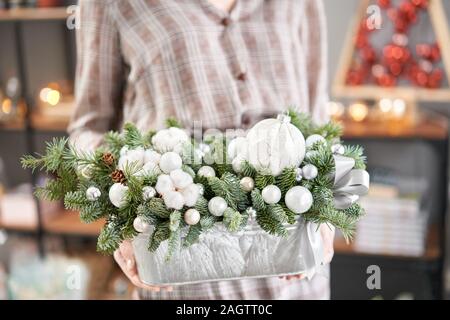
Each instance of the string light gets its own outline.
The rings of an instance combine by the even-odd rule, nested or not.
[[[333,101],[329,101],[327,105],[327,109],[329,113],[330,116],[335,118],[339,118],[343,116],[345,111],[345,108],[343,104],[338,102]]]
[[[384,113],[388,113],[392,111],[393,105],[393,103],[391,99],[384,98],[380,100],[378,106],[379,104],[379,109]]]
[[[393,113],[395,116],[399,118],[404,116],[406,109],[406,104],[404,100],[400,99],[395,99],[393,102]]]
[[[12,103],[11,99],[5,99],[4,101],[3,99],[2,106],[2,112],[5,114],[10,114],[12,110]]]
[[[368,107],[366,104],[359,102],[351,105],[350,104],[349,111],[350,116],[354,121],[359,122],[363,121],[367,117],[369,112]]]
[[[41,90],[39,95],[40,99],[42,102],[50,104],[51,106],[55,106],[60,102],[61,98],[61,94],[59,90],[50,88],[51,87],[46,87]]]

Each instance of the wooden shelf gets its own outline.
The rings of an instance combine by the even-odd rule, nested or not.
[[[49,233],[65,235],[90,236],[94,237],[98,236],[104,224],[104,220],[100,220],[90,224],[86,224],[81,221],[77,212],[63,210],[62,212],[56,215],[44,223],[43,229]],[[38,227],[31,225],[14,224],[10,223],[6,224],[0,221],[0,228],[3,228],[7,230],[22,232],[36,232]]]
[[[440,257],[441,253],[439,242],[439,232],[437,226],[433,226],[429,228],[429,234],[428,234],[425,252],[422,256],[417,256],[403,255],[387,253],[372,253],[360,251],[356,249],[352,243],[347,244],[343,238],[337,238],[334,243],[334,249],[336,254],[349,255],[374,256],[379,256],[397,258],[402,258],[424,260],[432,260],[436,259]]]
[[[423,116],[418,119],[416,124],[409,125],[401,123],[387,122],[385,123],[372,121],[356,122],[345,120],[342,122],[344,129],[344,138],[404,138],[419,138],[439,140],[446,140],[448,137],[448,120],[442,117],[432,116]]]
[[[66,7],[56,7],[52,8],[28,8],[6,9],[0,10],[0,21],[40,21],[63,20],[67,19],[69,15]]]

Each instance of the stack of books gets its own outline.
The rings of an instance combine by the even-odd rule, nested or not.
[[[366,211],[366,216],[357,224],[357,232],[354,244],[355,251],[377,254],[387,254],[405,256],[419,256],[423,255],[425,251],[428,226],[429,211],[425,202],[425,196],[426,184],[424,180],[408,178],[397,178],[395,184],[377,183],[372,183],[369,195],[361,200],[362,205]]]

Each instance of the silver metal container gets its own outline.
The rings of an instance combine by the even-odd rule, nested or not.
[[[149,233],[140,234],[133,241],[134,251],[140,278],[147,285],[178,285],[248,278],[261,278],[290,275],[301,274],[311,277],[323,263],[323,247],[319,229],[317,224],[309,223],[299,220],[296,224],[288,226],[288,235],[284,237],[273,236],[262,230],[253,219],[243,231],[235,233],[231,233],[220,223],[201,235],[199,242],[187,248],[179,248],[168,262],[166,258],[168,246],[167,241],[163,242],[156,252],[152,253],[148,249]]]

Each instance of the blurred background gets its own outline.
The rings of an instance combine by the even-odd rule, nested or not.
[[[368,168],[372,176],[372,187],[369,195],[362,200],[368,215],[358,224],[356,240],[349,246],[338,234],[335,245],[335,257],[331,266],[332,299],[444,299],[450,297],[450,272],[446,263],[449,245],[448,200],[450,88],[450,26],[447,18],[450,14],[450,0],[324,0],[327,16],[329,44],[330,96],[329,111],[334,120],[343,123],[346,143],[357,143],[364,146],[369,159]],[[76,64],[74,18],[74,0],[0,0],[0,175],[0,299],[131,299],[132,287],[115,266],[113,259],[96,253],[95,242],[102,223],[82,225],[76,213],[65,211],[60,203],[37,202],[32,195],[32,184],[42,184],[46,177],[34,176],[20,168],[19,158],[25,153],[42,152],[48,139],[64,136],[73,105],[74,72]],[[381,288],[369,288],[366,283],[371,265],[381,269]]]

